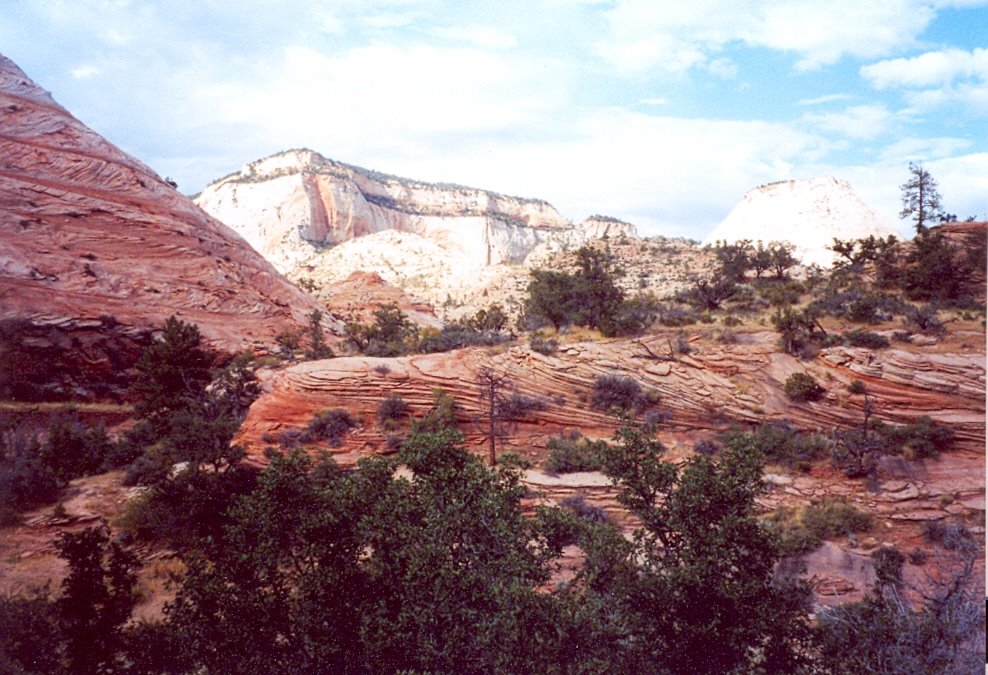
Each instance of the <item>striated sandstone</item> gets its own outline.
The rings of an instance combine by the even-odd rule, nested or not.
[[[315,303],[278,273],[236,233],[201,210],[142,163],[123,152],[78,121],[10,61],[0,55],[0,318],[4,323],[2,346],[6,357],[37,368],[60,368],[65,378],[74,373],[72,386],[62,380],[52,393],[85,397],[133,360],[148,332],[173,314],[197,324],[210,345],[227,353],[249,347],[265,349],[282,329],[304,325]]]

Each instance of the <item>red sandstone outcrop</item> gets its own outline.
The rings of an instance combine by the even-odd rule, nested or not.
[[[416,325],[427,328],[441,328],[442,323],[436,316],[433,307],[427,303],[412,298],[396,286],[386,283],[377,272],[353,272],[346,280],[323,286],[316,295],[324,306],[336,315],[351,318],[358,321],[367,322],[373,320],[372,312],[385,304],[394,304]]]
[[[73,117],[10,61],[0,55],[0,318],[4,323],[0,343],[7,364],[16,359],[22,368],[62,368],[64,375],[74,370],[76,391],[61,391],[61,395],[85,396],[94,392],[84,381],[99,383],[132,360],[140,340],[172,314],[196,323],[211,346],[227,352],[273,344],[274,335],[287,328],[303,325],[316,304],[277,272],[235,232],[209,216],[138,160],[124,153]]]
[[[827,465],[806,474],[766,474],[769,491],[758,501],[763,510],[808,504],[822,498],[842,498],[875,516],[875,526],[858,541],[840,541],[807,559],[819,602],[834,603],[862,597],[870,580],[870,552],[885,542],[906,551],[925,546],[919,531],[923,521],[960,518],[982,523],[985,506],[985,362],[981,335],[955,333],[950,340],[978,347],[941,353],[942,345],[875,350],[840,347],[826,349],[811,363],[778,352],[775,332],[739,334],[736,344],[720,344],[694,333],[690,338],[691,354],[671,356],[676,334],[655,334],[636,340],[610,340],[564,345],[555,356],[545,356],[518,345],[499,352],[474,349],[390,359],[355,356],[299,364],[277,374],[269,391],[252,406],[239,438],[248,446],[251,463],[266,464],[262,448],[276,444],[282,430],[304,427],[319,410],[342,407],[360,422],[338,448],[327,448],[341,464],[352,464],[365,455],[388,452],[389,442],[408,429],[384,430],[376,419],[378,403],[389,394],[402,396],[416,417],[428,411],[437,387],[455,397],[457,420],[469,446],[479,454],[486,453],[484,409],[475,380],[479,366],[488,365],[511,375],[520,394],[544,397],[548,408],[516,421],[503,446],[536,462],[545,457],[547,439],[574,429],[590,437],[609,439],[616,420],[588,406],[595,376],[608,373],[630,376],[661,397],[659,409],[669,415],[659,434],[675,462],[691,453],[693,443],[730,426],[783,420],[825,434],[861,424],[863,396],[848,393],[848,384],[860,379],[878,403],[876,417],[889,422],[907,423],[925,414],[949,426],[957,434],[955,446],[936,460],[908,461],[899,457],[885,457],[876,491],[860,480],[849,480]],[[532,469],[524,480],[545,499],[557,502],[575,493],[606,510],[614,521],[628,527],[629,515],[615,503],[615,489],[599,472],[553,477]],[[828,391],[819,402],[794,404],[782,390],[787,376],[798,371],[810,372]]]
[[[507,445],[523,449],[544,446],[544,438],[575,428],[588,435],[610,436],[615,420],[603,413],[589,410],[588,401],[596,375],[613,373],[632,377],[661,397],[660,408],[671,416],[665,427],[675,431],[712,432],[731,424],[755,424],[772,420],[787,420],[804,429],[817,429],[826,433],[861,422],[863,398],[846,392],[851,381],[862,380],[879,402],[878,418],[901,423],[926,415],[952,426],[961,452],[984,452],[985,365],[983,352],[947,355],[918,350],[890,349],[878,351],[841,347],[823,350],[817,359],[808,363],[777,351],[775,332],[739,334],[736,344],[719,344],[693,336],[691,354],[669,356],[670,335],[657,334],[634,340],[610,340],[564,345],[555,356],[546,356],[517,345],[499,353],[475,349],[388,359],[357,356],[299,364],[279,373],[271,391],[253,405],[243,429],[243,438],[251,447],[253,457],[261,459],[261,435],[292,426],[303,426],[319,409],[341,407],[366,421],[339,450],[349,457],[383,451],[384,432],[374,422],[377,403],[390,394],[398,394],[410,404],[415,415],[426,412],[436,388],[444,389],[456,399],[469,444],[483,447],[482,405],[475,379],[478,368],[487,364],[510,375],[521,394],[546,397],[549,407],[519,422]],[[793,404],[782,390],[787,376],[796,371],[807,371],[828,389],[824,399],[815,403]]]

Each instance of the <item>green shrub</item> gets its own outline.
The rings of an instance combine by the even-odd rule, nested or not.
[[[969,551],[977,549],[977,542],[969,530],[960,523],[947,523],[940,521],[926,521],[922,528],[922,534],[929,542],[938,544],[947,550],[960,551]]]
[[[554,355],[558,350],[559,342],[554,338],[546,337],[539,330],[531,334],[529,341],[530,349],[538,353],[549,356]]]
[[[580,519],[596,523],[609,523],[610,519],[605,509],[599,506],[594,505],[588,502],[582,494],[574,494],[563,498],[560,502],[561,506],[571,511]]]
[[[786,381],[784,387],[785,392],[790,400],[798,402],[815,401],[820,399],[823,395],[825,391],[816,381],[812,376],[802,372],[797,372],[789,376]]]
[[[386,429],[391,429],[408,416],[410,408],[408,404],[398,395],[393,394],[382,400],[378,407],[378,419],[382,427]]]
[[[864,394],[867,392],[867,388],[864,382],[858,379],[854,379],[848,386],[848,392],[857,395]]]
[[[830,453],[831,443],[824,436],[802,432],[793,426],[785,423],[765,423],[748,432],[735,430],[725,433],[722,439],[726,446],[737,448],[743,448],[750,444],[759,449],[764,455],[767,462],[805,471],[809,470],[812,462],[822,459]]]
[[[851,346],[872,349],[881,349],[889,347],[890,343],[889,339],[882,335],[877,333],[865,331],[856,331],[845,334],[844,337]]]
[[[543,468],[547,473],[554,474],[602,470],[601,454],[607,447],[607,442],[600,440],[592,441],[584,437],[576,431],[568,435],[550,439],[546,445],[550,452],[543,464]]]
[[[950,428],[939,424],[927,416],[921,416],[913,423],[905,425],[893,425],[880,423],[876,425],[876,431],[884,439],[886,447],[885,451],[890,454],[903,454],[908,459],[936,458],[942,451],[949,449],[955,439],[955,435]]]
[[[649,395],[636,380],[629,377],[605,374],[597,376],[594,383],[590,401],[591,408],[604,411],[609,411],[615,408],[625,412],[640,412],[656,402],[654,395]]]
[[[810,551],[820,546],[823,540],[830,539],[868,530],[871,526],[871,518],[867,513],[859,510],[841,500],[829,499],[794,509],[779,507],[765,519],[777,533],[782,551],[787,554],[796,554]]]
[[[332,448],[341,444],[343,436],[357,424],[346,411],[341,409],[330,409],[318,413],[307,425],[304,440],[309,441],[325,440]]]

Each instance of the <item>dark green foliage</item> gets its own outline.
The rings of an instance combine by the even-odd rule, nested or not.
[[[848,386],[848,392],[852,394],[861,395],[867,393],[867,388],[863,381],[855,379]]]
[[[588,502],[584,496],[580,494],[574,494],[564,498],[560,501],[560,505],[564,508],[570,510],[579,519],[596,523],[609,523],[610,519],[605,509],[599,506],[596,506]]]
[[[872,349],[882,349],[890,346],[890,342],[888,338],[883,335],[877,333],[865,331],[856,331],[844,334],[844,337],[850,346]]]
[[[714,310],[720,308],[723,303],[735,296],[738,292],[738,286],[731,278],[721,277],[711,279],[702,277],[696,279],[689,290],[681,294],[676,298],[688,303],[697,309]]]
[[[340,446],[343,438],[356,423],[346,411],[341,409],[329,409],[316,414],[306,427],[306,440],[310,442],[317,441],[325,441],[332,447]]]
[[[933,177],[922,165],[909,162],[910,179],[901,186],[903,208],[900,214],[900,218],[910,218],[915,224],[917,235],[921,235],[928,231],[928,223],[935,223],[943,213],[937,181]]]
[[[508,317],[503,308],[499,303],[493,303],[486,308],[482,308],[465,322],[473,331],[491,331],[498,332],[503,330],[507,325],[508,321]]]
[[[214,355],[202,349],[200,330],[193,324],[187,324],[173,316],[166,319],[161,340],[155,341],[144,350],[136,366],[137,373],[133,386],[135,397],[135,415],[147,421],[158,434],[170,433],[170,415],[189,406],[191,402],[201,399],[211,379],[210,367],[214,359]]]
[[[645,391],[637,381],[629,377],[605,374],[597,376],[594,383],[590,401],[591,408],[607,412],[615,408],[621,411],[639,413],[658,402],[656,396],[652,393]]]
[[[373,356],[397,356],[414,351],[418,333],[416,326],[406,316],[395,303],[385,303],[373,312],[374,321],[368,325],[354,322],[347,323],[345,329],[347,337],[361,352]]]
[[[927,521],[923,524],[922,531],[925,540],[937,544],[950,551],[959,551],[977,554],[978,544],[974,536],[963,524],[938,521]]]
[[[774,327],[780,334],[780,340],[785,351],[790,354],[797,356],[806,355],[810,346],[826,338],[827,334],[819,323],[820,311],[812,307],[807,307],[801,310],[794,310],[790,308],[783,308],[777,311],[771,318]]]
[[[497,414],[500,419],[505,420],[520,420],[524,419],[533,413],[546,410],[549,406],[548,400],[544,397],[539,396],[533,397],[524,395],[517,392],[511,392],[501,398],[497,403]]]
[[[70,570],[62,585],[62,593],[56,604],[61,624],[61,632],[66,637],[65,657],[69,672],[80,673],[94,673],[114,670],[120,666],[119,653],[124,643],[122,629],[136,602],[136,570],[139,566],[136,556],[111,540],[109,529],[104,525],[74,533],[61,533],[56,545],[60,554],[68,563]]]
[[[937,673],[962,674],[980,672],[985,655],[984,646],[985,611],[980,592],[972,582],[974,556],[943,562],[929,587],[921,589],[921,595],[909,593],[895,577],[895,554],[882,554],[887,560],[876,560],[876,571],[881,572],[875,586],[864,600],[824,609],[820,614],[817,634],[819,647],[819,666],[823,671],[837,675],[879,674],[886,675],[911,675],[915,673]]]
[[[799,402],[816,401],[822,397],[825,391],[816,381],[812,376],[802,372],[797,372],[790,375],[785,382],[784,389],[787,396],[792,401]]]
[[[61,660],[63,651],[59,624],[53,601],[48,597],[47,590],[27,597],[0,596],[0,672],[13,674],[30,673],[64,673]]]
[[[798,264],[798,261],[793,254],[794,248],[791,244],[775,242],[771,244],[768,249],[768,255],[771,269],[773,270],[776,279],[781,281],[788,277],[788,270]]]
[[[550,597],[535,593],[534,587],[548,579],[547,561],[559,553],[559,544],[550,544],[550,519],[524,517],[518,504],[523,492],[516,469],[488,470],[461,447],[457,433],[446,429],[416,434],[404,444],[398,459],[413,469],[413,479],[393,479],[396,462],[381,458],[363,460],[356,472],[314,471],[310,460],[300,454],[273,458],[256,492],[239,502],[226,536],[231,545],[209,550],[209,559],[190,560],[190,571],[168,615],[169,625],[185,646],[187,671],[202,667],[212,672],[545,672],[556,662],[561,618]]]
[[[13,512],[55,501],[60,489],[73,479],[114,468],[131,459],[109,438],[101,424],[91,429],[83,425],[77,413],[70,411],[53,419],[42,438],[23,426],[0,429],[0,512],[13,522]]]
[[[956,437],[950,428],[937,423],[927,416],[920,416],[914,423],[903,425],[895,425],[880,423],[875,426],[877,434],[882,437],[886,445],[886,451],[890,454],[903,454],[912,459],[936,458],[942,451],[948,450]]]
[[[554,474],[601,470],[602,465],[601,453],[606,449],[608,444],[601,440],[592,441],[575,431],[568,435],[552,438],[547,443],[549,453],[543,464],[543,468],[547,473]]]
[[[713,251],[720,265],[717,276],[727,281],[737,283],[742,282],[748,269],[752,266],[751,257],[753,253],[750,240],[742,240],[730,243],[724,241],[719,241],[714,244]],[[757,268],[766,269],[771,265],[763,265],[768,262],[767,258],[764,253],[758,263]]]
[[[905,312],[905,321],[907,326],[922,334],[938,336],[943,335],[946,331],[944,324],[940,319],[936,308],[932,306],[927,306],[923,307],[912,307]]]
[[[399,395],[393,394],[382,400],[378,407],[378,419],[381,425],[386,429],[391,429],[398,425],[409,415],[410,407]]]
[[[797,304],[800,300],[801,296],[805,289],[801,283],[793,281],[785,283],[761,282],[758,288],[759,294],[773,307],[780,308]]]
[[[538,269],[531,272],[532,279],[527,288],[528,295],[525,306],[525,314],[530,317],[548,321],[556,331],[564,326],[574,322],[578,306],[578,283],[575,276],[568,273]]]
[[[308,316],[309,322],[309,348],[306,354],[307,358],[313,360],[332,358],[334,354],[332,350],[326,343],[321,323],[324,314],[320,310],[316,309]]]
[[[619,445],[605,454],[605,471],[620,484],[619,500],[643,523],[629,550],[614,540],[583,543],[589,559],[580,581],[587,590],[581,600],[585,611],[604,623],[598,642],[587,649],[611,650],[621,644],[611,668],[621,672],[725,673],[730,672],[796,672],[807,659],[809,591],[803,583],[775,577],[775,565],[780,556],[773,536],[755,517],[755,498],[763,489],[758,448],[726,448],[717,461],[701,456],[690,458],[682,469],[661,460],[662,446],[639,429],[624,426],[617,435]],[[617,630],[623,629],[610,641],[608,629]],[[617,638],[630,631],[635,640]]]
[[[430,353],[443,352],[470,346],[493,346],[510,339],[508,335],[495,330],[474,328],[469,322],[455,322],[445,325],[441,330],[427,329],[420,331],[414,350],[423,353]]]
[[[17,522],[15,512],[35,505],[53,502],[56,498],[62,484],[52,467],[48,466],[42,459],[42,445],[36,435],[23,426],[19,426],[0,430],[0,519],[10,523]]]
[[[819,547],[824,540],[847,536],[853,533],[867,531],[871,525],[870,516],[843,501],[828,499],[795,509],[781,507],[768,516],[767,520],[778,534],[781,548],[784,553],[791,555],[811,551]]]
[[[531,319],[549,321],[557,331],[564,326],[574,324],[600,330],[606,335],[615,335],[621,332],[637,330],[648,318],[643,304],[626,304],[624,293],[616,284],[616,278],[621,274],[612,264],[609,254],[584,245],[576,251],[577,272],[570,273],[539,269],[532,271],[532,280],[529,284],[524,313]]]
[[[909,297],[914,299],[947,302],[960,300],[967,290],[970,273],[963,253],[949,243],[941,231],[924,231],[911,241],[911,247],[906,257],[906,266],[903,276],[902,285]]]
[[[540,331],[536,331],[531,334],[529,341],[529,345],[532,350],[539,353],[550,356],[557,352],[559,344],[555,338],[551,338],[544,336]]]
[[[794,426],[783,423],[765,423],[747,432],[738,430],[730,431],[723,435],[722,440],[725,445],[736,448],[742,448],[750,445],[758,448],[768,462],[802,470],[808,470],[813,462],[827,457],[830,452],[830,442],[820,435],[801,432]]]

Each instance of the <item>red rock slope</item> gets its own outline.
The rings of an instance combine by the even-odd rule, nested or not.
[[[91,376],[75,380],[94,380],[113,371],[112,357],[126,361],[132,356],[134,340],[173,314],[198,324],[209,343],[226,352],[270,343],[281,330],[306,323],[305,315],[316,306],[229,228],[204,213],[141,162],[126,154],[74,118],[9,60],[0,55],[0,322],[0,356],[64,370],[88,367]],[[86,394],[87,387],[79,384],[77,394]]]

